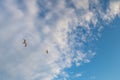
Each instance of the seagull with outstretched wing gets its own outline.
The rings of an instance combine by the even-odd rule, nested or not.
[[[27,48],[27,43],[25,38],[23,42],[25,48],[26,46]]]

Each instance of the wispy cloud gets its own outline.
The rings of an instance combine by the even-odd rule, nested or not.
[[[103,19],[109,22],[115,18],[115,17],[119,16],[120,18],[120,0],[110,0],[110,3],[106,12],[104,15]]]
[[[81,62],[90,62],[89,60],[93,55],[94,57],[94,53],[88,51],[86,52],[82,50],[82,46],[85,46],[85,43],[89,42],[95,36],[92,31],[93,29],[97,28],[98,19],[97,14],[93,11],[89,9],[90,5],[88,4],[90,4],[88,0],[71,0],[71,4],[66,0],[56,0],[58,1],[50,0],[27,0],[23,1],[15,0],[3,0],[5,1],[0,1],[0,28],[1,26],[0,33],[0,74],[2,74],[1,71],[4,71],[7,77],[3,77],[3,79],[8,80],[38,80],[36,79],[45,80],[52,80],[66,68],[71,67],[72,63],[76,63],[77,66],[80,66]],[[110,5],[107,13],[105,14],[101,13],[101,15],[104,15],[103,20],[110,19],[113,15],[112,20],[115,16],[120,14],[120,6],[117,1],[113,3],[110,3]],[[26,39],[28,43],[28,47],[23,47],[22,43],[24,38]],[[76,49],[77,45],[79,45],[80,49]],[[47,49],[49,52],[47,55],[45,52]],[[98,29],[98,33],[100,32],[101,28]],[[95,0],[97,5],[99,2]],[[78,40],[77,42],[76,40],[76,36]],[[90,26],[91,24],[95,26]],[[80,28],[79,30],[77,29]]]
[[[76,77],[79,78],[77,77],[82,77],[82,74],[80,73],[76,74],[75,77]]]

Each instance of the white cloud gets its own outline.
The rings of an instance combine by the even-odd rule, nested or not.
[[[81,49],[79,50],[74,49],[74,40],[75,35],[72,35],[68,36],[68,32],[72,32],[72,30],[76,30],[77,26],[80,26],[86,30],[87,34],[88,35],[92,34],[89,24],[92,23],[95,25],[91,28],[95,28],[96,24],[97,24],[98,20],[95,13],[89,10],[89,1],[87,0],[74,0],[73,3],[77,9],[71,8],[66,7],[67,2],[64,0],[60,0],[55,3],[51,0],[50,1],[46,0],[47,1],[39,0],[40,1],[34,0],[26,0],[20,3],[17,2],[17,0],[3,0],[0,6],[0,28],[1,26],[0,33],[0,67],[1,65],[0,70],[4,71],[10,76],[10,80],[18,80],[18,78],[22,78],[19,80],[38,80],[36,79],[45,80],[51,80],[57,77],[58,74],[62,73],[64,72],[62,72],[64,68],[70,68],[73,62],[78,66],[80,66],[81,62],[87,63],[91,61],[89,59],[95,55],[95,54],[91,52],[87,52],[91,54],[83,53]],[[77,37],[82,37],[82,41],[77,44],[81,46],[87,41],[88,41],[88,38],[85,33],[79,32],[82,35]],[[115,9],[111,9],[114,7],[109,7],[111,8],[110,10],[115,12],[112,14],[117,15],[119,12],[119,4],[115,3],[117,4],[111,4],[109,5],[114,6]],[[28,47],[23,47],[22,43],[24,38],[26,39],[28,43]],[[83,8],[83,13],[79,13],[79,9]],[[40,17],[40,14],[45,14],[45,16]],[[24,8],[20,8],[20,5],[24,6]],[[71,41],[69,42],[68,38],[71,38]],[[46,50],[48,50],[48,54],[45,53]],[[76,75],[81,77],[81,74]],[[66,72],[66,77],[70,77],[68,76]],[[38,2],[40,3],[38,6]],[[47,11],[48,8],[48,13]]]
[[[84,9],[88,9],[89,7],[89,5],[88,0],[72,0],[74,4],[77,9],[82,9],[80,8]]]
[[[76,54],[76,57],[72,60],[75,61],[77,66],[80,66],[80,61],[81,63],[82,59],[83,61],[86,56],[87,55],[83,53],[78,51]]]
[[[75,77],[79,78],[77,77],[82,77],[82,74],[81,73],[77,73],[75,76]]]
[[[120,0],[110,0],[110,3],[108,8],[106,14],[104,14],[103,19],[109,21],[113,20],[115,17],[120,15]]]

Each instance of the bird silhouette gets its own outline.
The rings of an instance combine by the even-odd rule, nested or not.
[[[48,54],[48,50],[46,50],[47,55]]]
[[[25,38],[23,42],[25,48],[26,46],[27,48],[27,42]]]

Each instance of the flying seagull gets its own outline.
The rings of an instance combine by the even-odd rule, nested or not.
[[[47,55],[48,54],[48,50],[46,50]]]
[[[27,43],[25,38],[23,42],[25,48],[26,46],[27,48]]]

